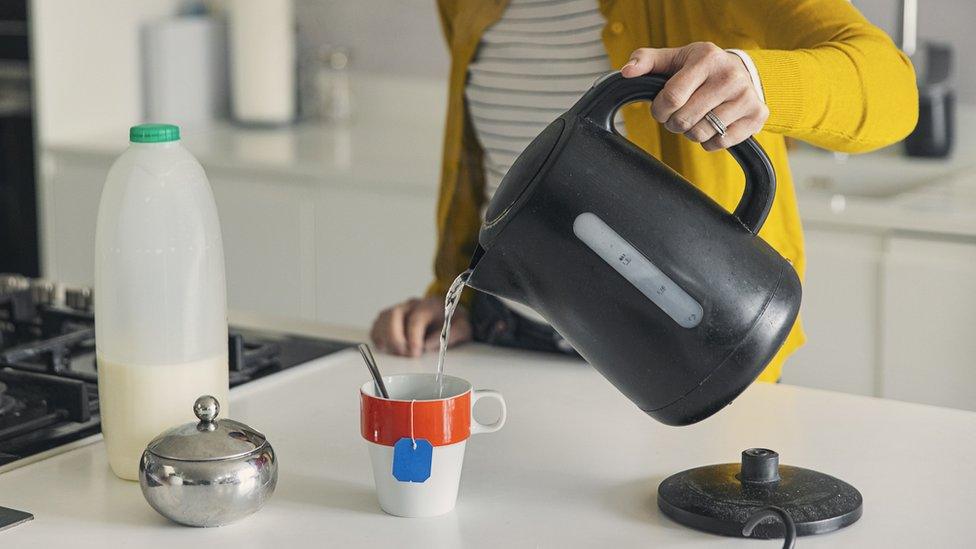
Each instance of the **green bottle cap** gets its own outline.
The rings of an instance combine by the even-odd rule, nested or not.
[[[180,131],[178,126],[169,124],[140,124],[130,128],[129,138],[131,143],[155,143],[176,141],[180,139]]]

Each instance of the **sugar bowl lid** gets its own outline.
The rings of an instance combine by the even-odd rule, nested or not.
[[[239,422],[228,419],[216,419],[221,407],[215,396],[205,395],[198,398],[193,405],[193,410],[199,422],[191,422],[169,429],[151,441],[147,447],[147,451],[162,458],[183,461],[211,461],[231,459],[247,455],[268,444],[265,435]]]

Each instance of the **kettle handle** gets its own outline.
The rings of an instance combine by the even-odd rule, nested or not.
[[[642,100],[653,100],[669,79],[665,75],[648,75],[632,78],[624,78],[618,71],[609,74],[596,82],[573,109],[580,116],[615,134],[619,135],[614,125],[614,117],[619,108],[629,103]],[[751,137],[746,140],[727,149],[745,173],[745,187],[741,198],[733,214],[751,233],[757,234],[764,223],[772,205],[775,194],[776,177],[768,156],[755,139]]]

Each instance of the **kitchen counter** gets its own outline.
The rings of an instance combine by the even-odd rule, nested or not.
[[[757,384],[745,392],[732,406],[700,424],[684,428],[667,427],[647,418],[588,366],[570,359],[469,345],[450,352],[446,371],[469,379],[476,387],[500,389],[509,404],[508,424],[498,433],[475,436],[469,441],[458,508],[446,516],[428,519],[405,519],[385,515],[377,506],[366,448],[359,435],[358,386],[369,378],[354,350],[333,355],[232,390],[231,416],[264,431],[279,452],[280,476],[276,494],[262,511],[238,524],[206,530],[181,527],[164,520],[146,505],[136,484],[116,479],[109,471],[102,443],[95,437],[89,445],[0,474],[0,505],[31,511],[37,519],[0,534],[3,547],[54,547],[69,542],[73,548],[138,547],[383,547],[778,547],[778,543],[725,538],[689,530],[670,521],[655,506],[656,485],[666,476],[692,466],[737,460],[741,449],[758,445],[780,451],[782,463],[821,470],[854,484],[864,495],[864,517],[853,526],[829,535],[800,539],[798,547],[962,547],[972,543],[971,509],[976,508],[976,468],[967,460],[976,450],[976,413],[779,385]],[[361,338],[362,332],[236,315],[233,322],[313,333]],[[432,369],[434,356],[413,360],[379,356],[384,374]]]
[[[270,179],[281,185],[314,185],[323,182],[335,186],[351,186],[384,189],[396,192],[414,193],[434,190],[438,187],[447,84],[433,79],[353,74],[351,80],[355,110],[350,120],[342,123],[303,122],[278,126],[248,126],[218,120],[208,125],[181,128],[181,140],[207,170],[241,177]],[[43,151],[63,160],[83,159],[106,162],[112,162],[128,145],[128,128],[97,130],[92,135],[54,140],[43,144]]]

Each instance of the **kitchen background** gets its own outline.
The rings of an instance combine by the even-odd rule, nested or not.
[[[192,120],[181,120],[186,144],[206,168],[217,201],[223,229],[230,308],[339,324],[367,325],[380,308],[422,291],[429,279],[448,60],[432,0],[295,0],[293,21],[297,25],[298,101],[307,116],[295,124],[259,125],[228,122],[229,79],[221,24],[192,35],[197,40],[167,38],[173,16],[199,11],[185,0],[32,0],[25,25],[17,9],[3,14],[0,35],[30,37],[30,63],[6,61],[7,72],[34,101],[16,112],[33,114],[35,135],[11,133],[23,144],[35,140],[36,186],[4,162],[3,185],[20,185],[20,229],[3,236],[4,244],[40,250],[20,263],[0,263],[0,269],[36,274],[71,285],[91,286],[94,226],[99,194],[108,166],[126,145],[127,127],[155,112],[197,113]],[[809,342],[787,366],[784,382],[816,387],[976,410],[976,337],[976,215],[976,73],[962,56],[976,49],[976,4],[968,0],[919,0],[917,15],[919,44],[944,42],[955,56],[950,85],[957,97],[953,151],[948,158],[907,157],[900,146],[862,156],[836,155],[800,146],[791,156],[806,233],[809,258],[803,310]],[[900,37],[902,1],[861,0],[854,3],[893,36]],[[153,78],[184,70],[199,77],[173,90],[185,102],[174,107],[153,96]],[[195,67],[170,66],[165,61],[174,43],[190,53]],[[34,222],[23,206],[27,188],[36,194],[38,222]],[[255,42],[275,39],[258,25],[249,36]],[[207,4],[223,13],[226,1]]]

